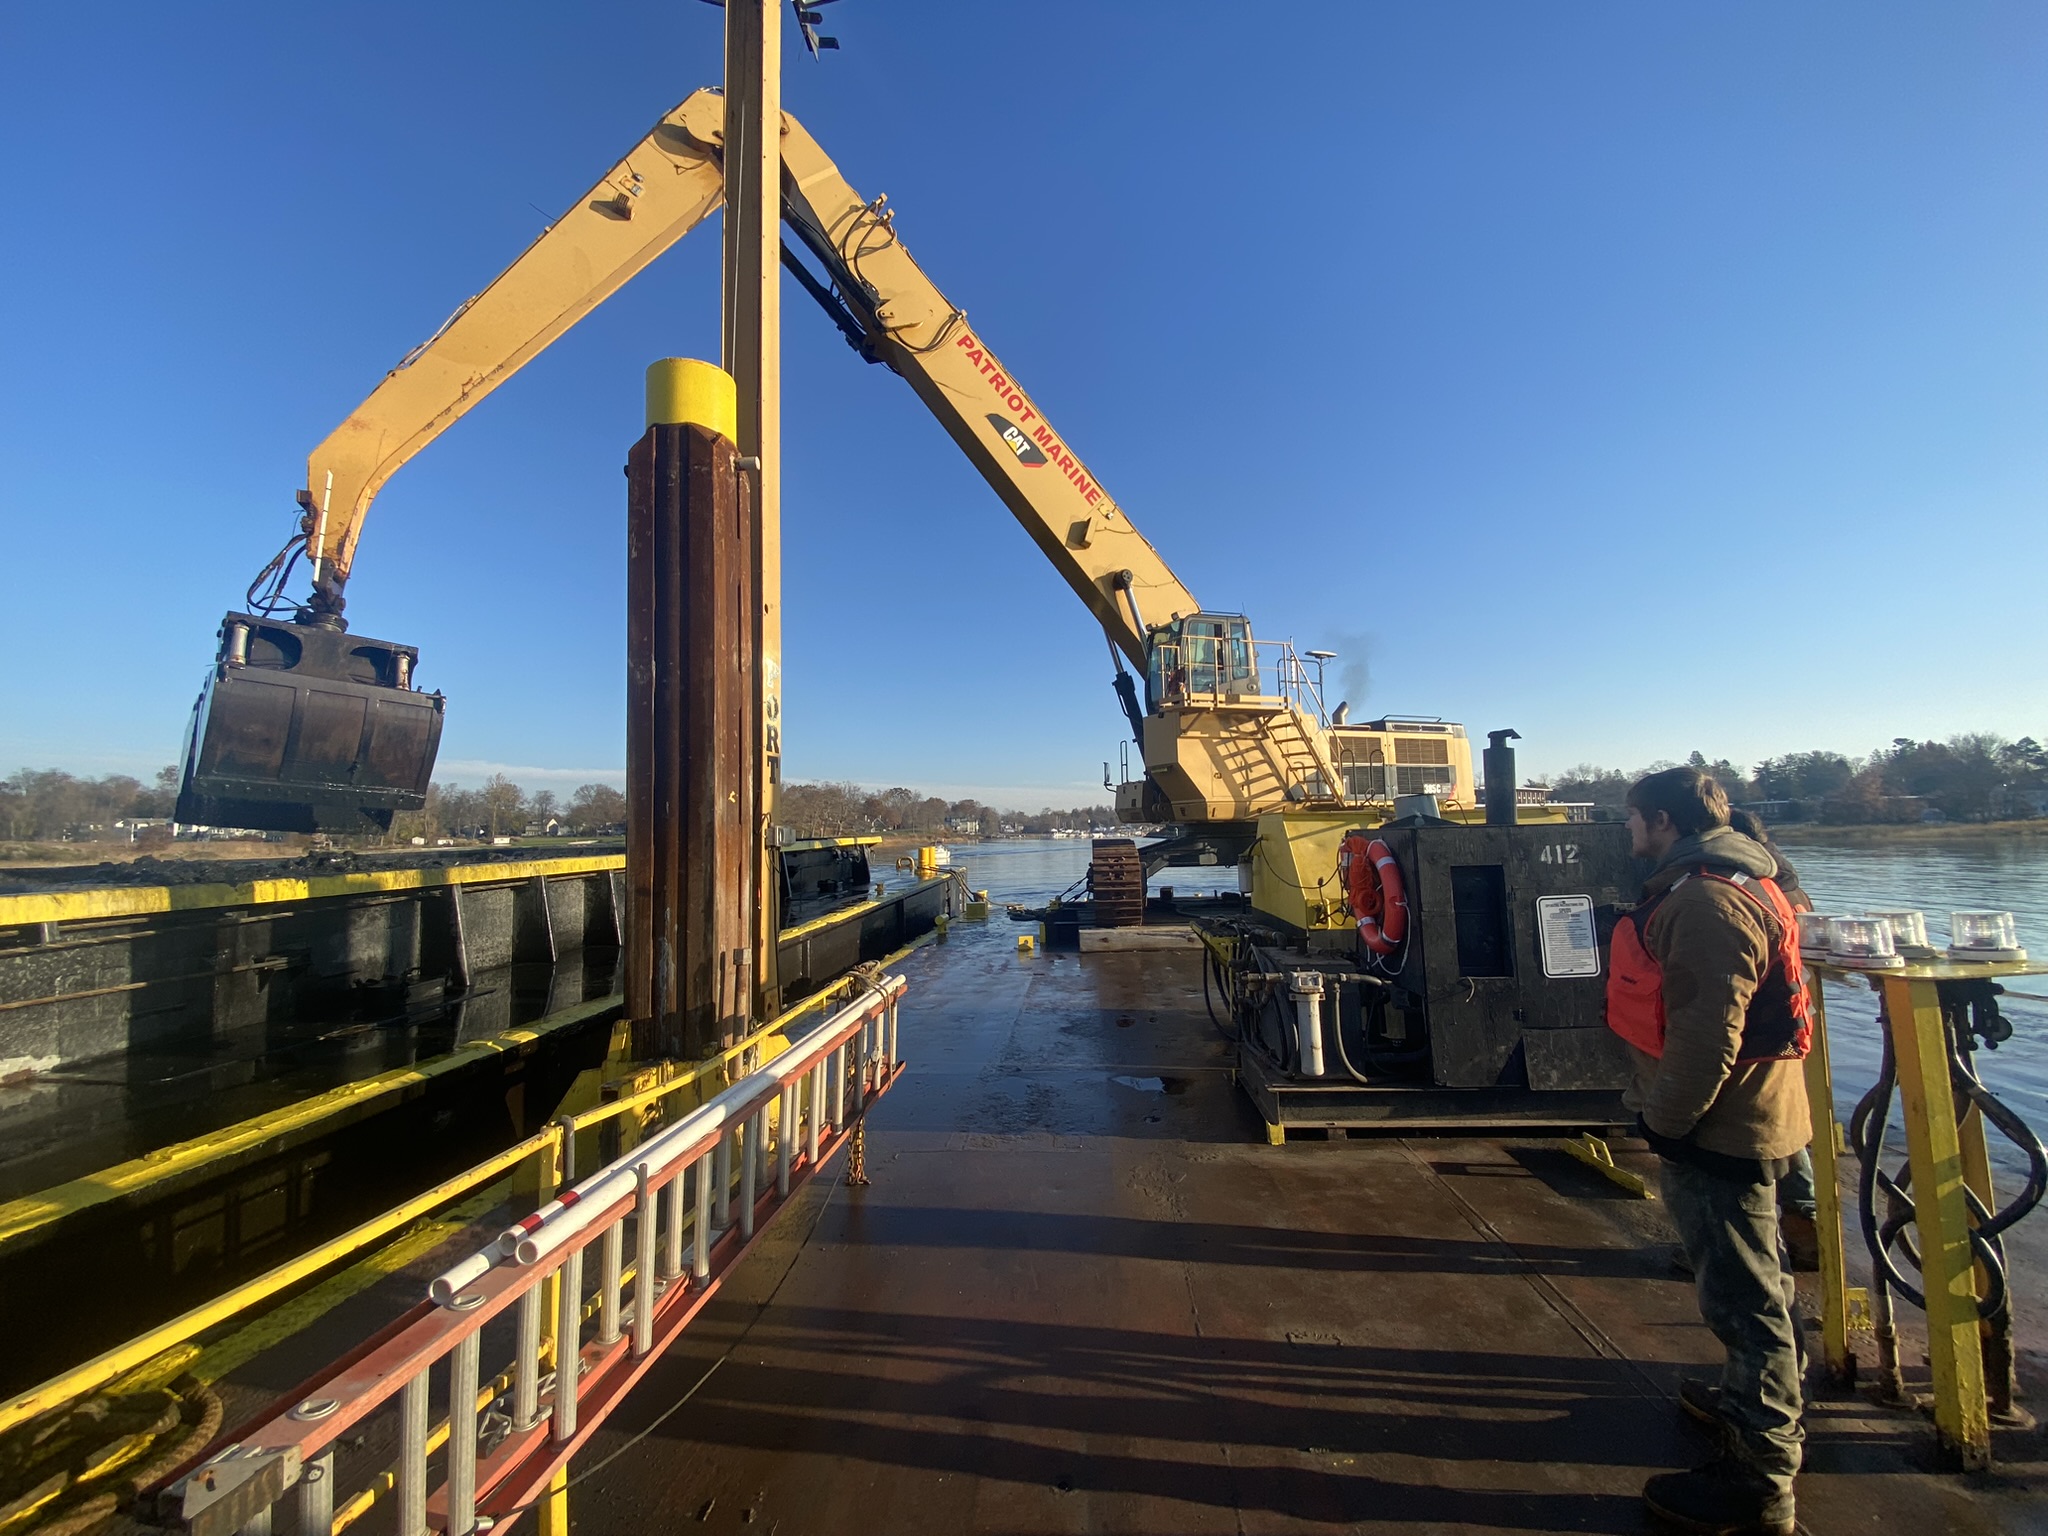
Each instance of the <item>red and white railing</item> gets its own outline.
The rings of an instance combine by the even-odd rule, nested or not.
[[[396,1420],[397,1536],[501,1530],[540,1500],[580,1446],[705,1304],[769,1220],[848,1142],[866,1107],[898,1077],[897,1020],[904,979],[890,975],[791,1044],[786,1051],[615,1161],[589,1175],[431,1282],[429,1300],[306,1383],[172,1486],[161,1505],[197,1536],[270,1532],[274,1506],[295,1491],[298,1532],[330,1536],[336,1526],[336,1441],[391,1406]],[[430,1427],[431,1374],[445,1364],[447,1419]],[[595,1293],[585,1295],[585,1255],[598,1251]],[[485,1343],[503,1369],[485,1386]],[[574,1359],[574,1373],[543,1365]]]

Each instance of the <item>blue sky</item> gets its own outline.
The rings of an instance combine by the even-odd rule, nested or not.
[[[1420,712],[1523,731],[1526,767],[1871,746],[1896,734],[2048,733],[2040,596],[2048,541],[2048,12],[2032,5],[1504,4],[1338,6],[846,0],[831,15],[845,50],[817,64],[789,48],[785,98],[864,193],[888,192],[909,246],[1208,607],[1249,612],[1260,635],[1331,648],[1357,713]],[[172,758],[219,619],[288,531],[307,450],[675,102],[719,75],[720,12],[698,4],[13,5],[1,14],[0,635],[0,763],[145,773]],[[786,286],[786,771],[1036,806],[1087,801],[1121,733],[1100,632],[899,379],[859,363],[793,285]],[[567,788],[623,764],[623,456],[638,431],[643,366],[662,354],[716,356],[717,232],[707,225],[397,475],[373,509],[349,595],[356,630],[422,646],[421,681],[451,696],[441,776]]]

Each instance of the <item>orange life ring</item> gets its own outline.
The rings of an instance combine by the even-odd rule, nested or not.
[[[1408,915],[1404,883],[1398,863],[1385,841],[1351,833],[1340,846],[1340,872],[1345,883],[1348,901],[1362,942],[1375,953],[1388,956],[1398,950],[1405,939]]]

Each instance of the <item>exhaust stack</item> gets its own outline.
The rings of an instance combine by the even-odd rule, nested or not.
[[[1489,744],[1483,754],[1486,824],[1490,826],[1517,825],[1516,753],[1507,742],[1520,739],[1519,732],[1511,728],[1488,732]]]

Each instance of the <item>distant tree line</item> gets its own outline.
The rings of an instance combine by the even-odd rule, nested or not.
[[[392,837],[401,842],[419,836],[431,842],[443,837],[486,840],[502,836],[518,836],[530,830],[590,836],[623,829],[627,805],[622,791],[601,782],[578,786],[565,801],[549,790],[526,791],[503,774],[494,774],[474,790],[437,782],[429,787],[425,806],[417,812],[403,812],[393,819]]]
[[[778,797],[777,822],[799,836],[853,836],[870,834],[995,836],[1114,826],[1114,808],[1103,806],[1058,810],[1048,807],[1035,814],[1000,810],[970,798],[950,801],[899,786],[878,792],[849,782],[784,783]]]
[[[998,810],[973,799],[949,800],[900,787],[875,792],[850,782],[785,783],[778,798],[778,823],[800,837],[875,834],[987,836],[1112,826],[1116,813],[1106,806],[1024,813]],[[395,817],[390,839],[404,844],[413,838],[483,840],[535,831],[588,836],[623,830],[627,805],[622,791],[604,782],[581,785],[564,799],[549,789],[529,791],[500,773],[473,788],[437,783],[430,787],[424,808]],[[54,841],[86,837],[119,821],[168,819],[174,807],[180,773],[168,765],[148,784],[126,774],[87,779],[57,770],[23,769],[0,782],[0,841]]]
[[[151,785],[126,774],[85,779],[59,770],[20,770],[0,782],[0,840],[61,840],[93,828],[111,827],[115,822],[169,817],[175,800],[179,775],[175,766],[161,769]]]
[[[2048,752],[2031,736],[2012,741],[1991,733],[1966,733],[1941,742],[1900,738],[1861,757],[1819,749],[1764,759],[1749,768],[1695,750],[1686,761],[1718,778],[1734,803],[1771,805],[1779,819],[1851,823],[1919,821],[1933,811],[1951,820],[2027,819],[2048,814]],[[948,800],[899,786],[876,792],[850,782],[785,783],[778,798],[777,822],[797,836],[902,835],[1017,835],[1115,826],[1115,811],[1106,805],[1028,813],[1000,810],[973,799]],[[624,828],[627,804],[620,790],[604,782],[581,785],[564,800],[548,789],[529,792],[499,773],[474,789],[435,783],[422,810],[395,818],[392,839],[488,839],[542,829],[589,837]],[[175,803],[179,770],[167,765],[148,782],[120,773],[92,779],[53,769],[22,769],[0,781],[0,841],[50,841],[80,837],[120,821],[168,819]],[[1631,772],[1582,763],[1550,779],[1551,798],[1620,810],[1628,787],[1642,773],[1676,765],[1665,759]]]
[[[1763,759],[1751,769],[1695,751],[1686,761],[1719,779],[1732,802],[1775,807],[1779,819],[1851,823],[1916,822],[1935,812],[1945,819],[1968,821],[2027,819],[2048,814],[2048,751],[2029,736],[2013,742],[1992,733],[1966,733],[1941,742],[1900,738],[1859,758],[1821,749]],[[1551,798],[1620,809],[1629,785],[1643,773],[1677,765],[1665,759],[1631,773],[1584,763],[1551,778]]]

